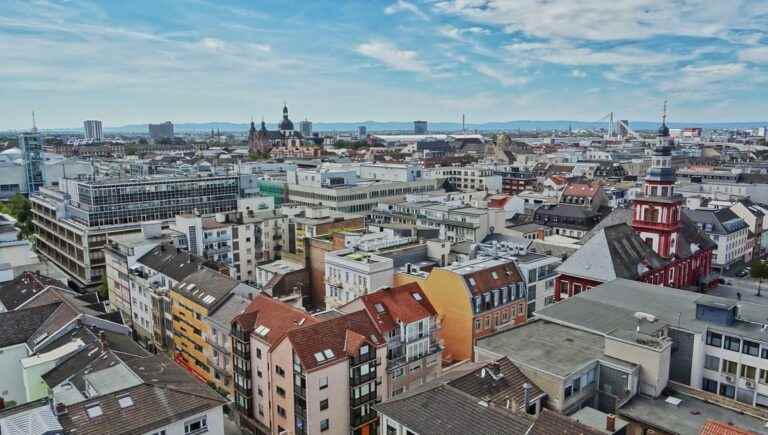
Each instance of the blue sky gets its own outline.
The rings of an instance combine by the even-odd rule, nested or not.
[[[92,2],[80,0],[2,0],[0,8],[0,129],[29,127],[31,110],[36,110],[41,128],[78,127],[84,119],[102,119],[107,126],[170,120],[175,122],[246,121],[252,116],[273,121],[279,118],[283,100],[287,101],[293,118],[320,121],[406,120],[455,121],[465,112],[469,122],[564,119],[594,121],[610,111],[630,120],[657,120],[664,98],[670,99],[670,119],[678,121],[760,121],[768,119],[768,0],[365,0],[348,2],[325,0],[133,0]]]

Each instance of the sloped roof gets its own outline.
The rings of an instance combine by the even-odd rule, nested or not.
[[[307,325],[317,323],[316,319],[307,313],[286,303],[269,297],[265,295],[257,295],[245,309],[245,311],[234,318],[232,322],[238,324],[244,331],[252,331],[260,326],[264,326],[270,330],[264,335],[258,335],[261,339],[266,341],[271,347],[276,345],[289,331],[302,325]]]
[[[148,252],[137,261],[153,270],[168,276],[175,281],[182,281],[190,275],[205,266],[206,262],[205,260],[178,249],[170,243],[162,243]]]
[[[606,433],[593,428],[563,415],[557,413],[548,409],[544,408],[538,418],[537,418],[529,435],[606,435]]]
[[[372,346],[377,347],[385,345],[384,337],[380,334],[367,313],[362,310],[317,323],[297,328],[288,332],[288,337],[292,344],[295,351],[307,371],[311,370],[337,362],[350,356],[349,346],[354,345],[359,348],[360,343],[346,341],[350,336],[346,331],[351,331],[365,338]],[[320,361],[314,355],[328,351],[332,352]]]
[[[474,370],[449,382],[448,385],[487,402],[490,402],[502,407],[507,407],[507,400],[517,403],[520,407],[524,406],[524,384],[529,383],[532,387],[530,399],[533,400],[545,393],[518,369],[506,356],[496,361],[485,364],[484,367]],[[502,377],[495,378],[482,371],[490,369],[494,370],[498,370]]]
[[[592,198],[597,195],[601,188],[602,187],[598,184],[576,183],[572,183],[567,186],[563,193],[563,197],[569,196],[574,197]]]
[[[743,220],[730,209],[708,210],[703,210],[683,209],[683,214],[691,221],[704,226],[711,225],[711,232],[716,234],[725,235],[738,231],[748,226]]]
[[[410,283],[397,287],[384,289],[362,296],[360,300],[380,331],[388,332],[397,327],[401,323],[410,323],[438,314],[422,290],[418,283]],[[420,300],[413,296],[417,294]]]
[[[204,268],[192,273],[181,280],[173,289],[173,291],[192,301],[206,308],[210,314],[222,304],[225,302],[230,293],[239,283],[228,276],[207,268]]]
[[[459,390],[446,385],[439,385],[437,387],[374,405],[376,410],[421,435],[470,434],[524,434],[531,427],[532,419],[521,413],[516,414],[481,402],[476,398]]]
[[[732,424],[722,422],[713,420],[709,420],[701,427],[700,435],[758,435],[754,432],[737,427]]]
[[[0,348],[23,343],[30,339],[34,334],[49,318],[55,311],[59,308],[60,304],[50,304],[42,306],[26,308],[19,310],[0,313]]]
[[[53,286],[62,286],[63,284],[59,281],[41,274],[28,271],[26,271],[10,281],[3,283],[0,287],[0,303],[9,311],[13,310],[50,285]]]
[[[618,278],[637,279],[643,272],[640,265],[650,269],[657,269],[663,267],[667,262],[652,250],[652,248],[642,241],[637,233],[628,225],[619,223],[602,229],[591,237],[585,244],[557,268],[559,273],[605,282]]]

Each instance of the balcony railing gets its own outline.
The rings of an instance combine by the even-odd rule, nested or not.
[[[369,402],[377,400],[377,396],[376,391],[372,391],[366,395],[356,398],[350,397],[350,407],[357,407]]]
[[[388,358],[387,367],[387,371],[391,372],[395,369],[412,362],[420,360],[426,358],[439,352],[442,350],[442,346],[437,342],[433,342],[427,352],[416,357],[409,359],[406,356],[404,348],[403,351],[392,355],[392,357]]]
[[[376,379],[376,373],[375,371],[371,371],[365,375],[361,375],[351,376],[350,379],[350,385],[354,385],[355,386],[360,385],[364,383],[369,382],[375,379]]]
[[[352,428],[355,428],[373,421],[377,418],[377,412],[373,411],[367,414],[363,415],[357,415],[356,413],[352,412],[350,416],[350,424]]]

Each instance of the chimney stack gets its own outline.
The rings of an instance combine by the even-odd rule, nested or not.
[[[528,408],[530,407],[531,395],[533,386],[527,382],[523,384],[523,398],[524,412],[528,413]]]
[[[606,417],[606,431],[607,431],[612,434],[616,431],[615,426],[615,415],[609,413]]]
[[[60,402],[56,403],[54,411],[56,416],[60,416],[66,414],[67,412],[67,408],[65,404]]]
[[[104,351],[105,351],[107,346],[107,342],[105,334],[103,331],[99,331],[98,335],[100,343],[101,350]]]

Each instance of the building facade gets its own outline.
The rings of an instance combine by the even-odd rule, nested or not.
[[[102,142],[104,138],[102,128],[102,122],[98,120],[86,120],[83,122],[84,126],[84,136],[86,141]]]

